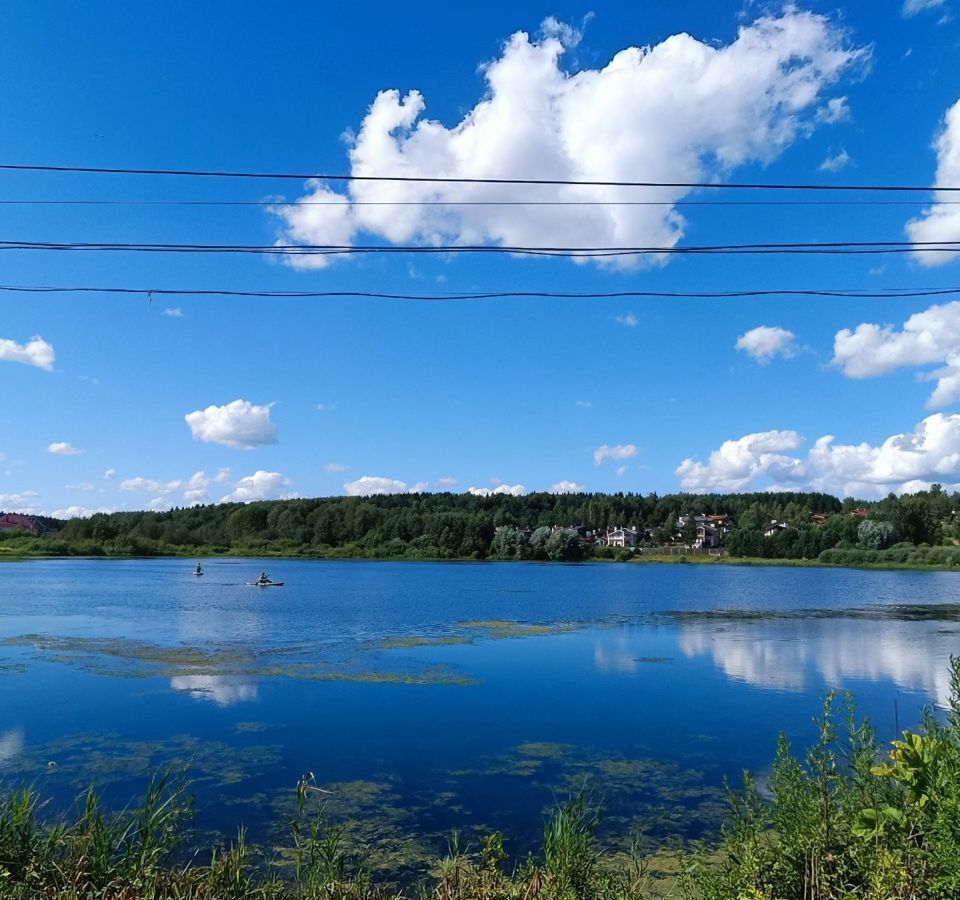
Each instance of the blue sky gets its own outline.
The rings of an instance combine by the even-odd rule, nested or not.
[[[952,384],[960,354],[960,313],[945,301],[768,298],[731,300],[503,300],[475,303],[117,297],[117,295],[0,295],[0,508],[51,512],[168,506],[193,501],[409,489],[565,489],[648,491],[813,487],[868,496],[960,480],[960,394]],[[484,4],[482,14],[450,5],[289,4],[281,12],[251,3],[137,5],[18,2],[5,7],[0,30],[0,163],[275,171],[486,173],[667,179],[692,172],[705,180],[947,184],[960,167],[960,115],[944,120],[960,98],[960,32],[952,1],[810,4],[788,7],[735,3]],[[791,240],[899,240],[930,201],[926,196],[907,206],[680,206],[682,232],[661,217],[625,221],[575,208],[431,218],[430,208],[349,207],[349,221],[324,218],[329,207],[291,206],[287,217],[260,206],[0,205],[0,240],[268,243],[345,237],[353,242],[540,241],[643,239],[683,244]],[[7,251],[2,257],[2,284],[289,290],[734,290],[746,288],[938,288],[960,286],[960,262],[932,266],[920,257],[676,257],[661,265],[628,269],[506,256],[377,256],[303,270],[283,258]],[[264,200],[326,197],[303,183],[1,173],[0,200]],[[400,91],[382,115],[409,113],[408,131],[364,120],[379,91]],[[915,239],[959,240],[960,226],[948,206]],[[770,199],[701,192],[669,199]],[[515,188],[487,189],[483,197],[531,197]],[[412,90],[421,94],[424,110],[398,106]],[[25,348],[38,335],[55,360]],[[617,54],[622,75],[601,72]],[[647,56],[620,53],[630,47],[653,47]]]

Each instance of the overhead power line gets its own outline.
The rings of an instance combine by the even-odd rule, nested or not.
[[[305,256],[342,256],[376,254],[452,254],[456,253],[499,254],[577,258],[597,258],[657,255],[870,255],[918,252],[960,253],[960,241],[915,242],[897,241],[845,241],[676,246],[541,247],[502,245],[339,245],[301,244],[272,245],[155,243],[0,241],[0,251],[118,252],[210,254],[239,254]]]
[[[510,177],[411,176],[395,175],[365,175],[325,173],[258,172],[236,171],[41,165],[25,164],[0,164],[0,171],[37,172],[73,174],[94,174],[249,179],[282,179],[345,182],[381,182],[459,184],[493,184],[656,188],[821,191],[914,192],[960,192],[960,186],[820,184],[794,183],[676,182],[661,181],[546,179]]]
[[[730,290],[726,291],[665,291],[645,290],[564,292],[545,290],[524,291],[428,292],[394,292],[347,290],[296,291],[243,290],[223,289],[143,288],[108,286],[84,286],[0,285],[1,293],[50,294],[100,294],[135,295],[150,299],[154,297],[224,297],[278,299],[374,299],[416,301],[465,301],[501,299],[735,299],[779,296],[794,297],[861,299],[898,299],[939,297],[960,295],[960,287],[941,288],[847,289],[809,289],[787,288]]]
[[[354,206],[495,207],[506,206],[529,207],[689,207],[764,207],[883,206],[914,207],[921,203],[935,206],[960,205],[960,200],[955,201],[918,199],[914,200],[867,200],[845,199],[819,200],[650,200],[634,201],[612,200],[407,200],[356,201],[346,198],[338,200],[315,201],[307,200],[212,200],[156,199],[1,199],[0,206],[146,206],[227,207]]]

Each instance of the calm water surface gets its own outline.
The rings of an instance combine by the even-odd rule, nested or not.
[[[64,560],[0,565],[0,777],[5,785],[30,781],[62,805],[93,781],[119,804],[141,790],[146,771],[173,761],[189,764],[201,832],[230,832],[241,822],[266,847],[278,841],[298,777],[310,771],[327,790],[327,815],[347,825],[349,837],[374,848],[376,864],[390,871],[414,868],[443,848],[454,826],[467,836],[499,827],[516,854],[535,846],[546,808],[583,786],[604,802],[604,838],[615,847],[640,828],[651,843],[710,836],[724,813],[720,785],[746,768],[764,776],[780,729],[800,745],[810,740],[822,697],[831,688],[851,689],[884,738],[916,722],[921,705],[946,703],[948,656],[960,652],[960,576],[948,573],[636,565],[428,564],[237,560],[204,560],[205,577],[191,577],[192,563],[178,560],[122,561]],[[287,585],[272,590],[245,586],[263,568]]]

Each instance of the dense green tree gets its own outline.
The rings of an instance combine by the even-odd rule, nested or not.
[[[572,526],[600,530],[626,522],[651,530],[654,545],[672,542],[678,517],[698,513],[731,515],[737,527],[723,539],[727,552],[736,556],[894,562],[953,565],[953,550],[960,539],[960,496],[935,486],[928,491],[871,502],[849,498],[843,503],[828,494],[799,492],[701,495],[612,494],[488,496],[451,493],[287,500],[201,506],[167,511],[123,512],[60,523],[50,519],[47,535],[3,535],[4,545],[41,553],[130,554],[224,552],[353,556],[370,557],[397,555],[421,558],[579,559],[582,549]],[[768,539],[761,532],[770,519],[786,520],[792,527]],[[593,547],[590,556],[616,558],[617,554]],[[694,541],[692,522],[683,538]]]

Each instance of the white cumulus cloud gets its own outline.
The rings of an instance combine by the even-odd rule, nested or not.
[[[69,456],[74,455],[78,455],[82,453],[82,451],[74,447],[68,442],[55,442],[48,445],[47,452],[54,455],[65,455]]]
[[[723,492],[745,490],[759,475],[768,474],[773,470],[780,471],[791,464],[791,460],[783,455],[784,451],[794,450],[800,446],[802,439],[796,431],[772,431],[749,434],[735,440],[728,440],[710,454],[706,464],[689,458],[682,461],[676,472],[685,491],[700,492],[718,491]]]
[[[857,379],[881,376],[899,368],[937,365],[941,367],[920,376],[925,380],[935,381],[937,385],[927,401],[928,408],[937,408],[960,401],[960,300],[930,307],[907,318],[900,330],[889,324],[862,323],[852,330],[844,329],[835,334],[833,364],[840,367],[846,376]]]
[[[512,485],[506,484],[501,484],[493,488],[483,488],[472,486],[467,489],[467,493],[476,496],[486,497],[496,495],[523,496],[528,492],[525,486],[521,484]]]
[[[105,513],[111,513],[115,511],[114,509],[105,507],[95,508],[88,508],[76,505],[72,505],[65,508],[54,510],[51,514],[52,517],[59,519],[86,518],[96,514]]]
[[[583,493],[585,490],[585,486],[569,480],[562,480],[550,486],[549,493],[556,494]]]
[[[611,446],[604,444],[595,449],[593,457],[595,465],[600,465],[607,460],[622,460],[631,458],[637,455],[638,449],[636,445],[632,444],[615,445]]]
[[[0,511],[9,512],[14,512],[26,514],[39,514],[39,509],[37,503],[39,495],[36,491],[31,491],[27,490],[16,493],[0,494]]]
[[[781,327],[769,326],[759,326],[746,332],[738,337],[735,348],[745,352],[763,366],[777,357],[790,358],[796,355],[797,351],[794,333]]]
[[[16,362],[40,368],[48,371],[52,371],[55,358],[54,348],[39,336],[35,336],[23,345],[7,339],[0,339],[0,360]]]
[[[600,68],[568,72],[560,60],[575,40],[573,30],[548,19],[539,38],[518,31],[506,41],[499,57],[483,66],[487,94],[451,128],[426,115],[426,100],[419,91],[382,90],[370,106],[348,151],[353,176],[391,175],[490,179],[518,177],[582,181],[651,180],[680,183],[712,180],[748,162],[769,163],[824,117],[839,116],[837,104],[824,94],[843,74],[868,58],[869,51],[849,47],[844,31],[829,18],[788,6],[781,15],[764,15],[739,29],[736,39],[726,46],[678,33],[653,46],[627,47]],[[340,194],[319,182],[309,182],[301,200],[271,208],[281,222],[280,243],[342,245],[370,239],[402,244],[496,244],[504,246],[675,246],[683,236],[686,222],[675,206],[618,206],[610,201],[637,200],[635,189],[574,185],[549,188],[549,198],[597,205],[559,207],[494,205],[499,198],[544,200],[543,187],[487,184],[354,181]],[[665,259],[620,257],[604,260],[611,267],[663,263]],[[324,267],[329,257],[290,254],[291,266]],[[688,188],[662,188],[655,198],[672,203],[686,196]],[[487,201],[481,205],[457,205],[457,201]]]
[[[960,206],[944,204],[944,201],[957,200],[956,195],[937,190],[934,194],[934,205],[924,210],[921,216],[907,223],[906,232],[911,241],[921,243],[954,241],[960,241]],[[943,128],[933,144],[937,155],[937,167],[935,181],[936,186],[957,186],[960,182],[960,99],[946,113]],[[915,259],[925,266],[943,265],[956,259],[958,253],[918,249],[913,254]]]
[[[184,502],[190,506],[207,503],[209,499],[208,490],[212,482],[222,483],[229,478],[229,470],[221,470],[212,479],[201,469],[193,475],[190,479],[181,484]]]
[[[182,492],[183,503],[190,506],[209,502],[208,490],[213,483],[223,483],[229,480],[230,469],[221,469],[213,476],[209,476],[204,470],[199,470],[188,479],[174,479],[167,482],[138,476],[121,481],[119,486],[122,491],[154,495],[147,507],[153,509],[165,509],[173,505],[168,498],[174,493]]]
[[[239,399],[222,406],[212,405],[203,410],[196,410],[185,415],[185,420],[196,440],[220,444],[238,449],[249,450],[261,445],[276,443],[278,430],[270,420],[271,405],[258,405]]]
[[[133,478],[122,480],[119,486],[122,491],[164,495],[172,493],[178,490],[183,484],[183,480],[175,480],[163,482],[138,476]]]
[[[221,502],[226,503],[276,499],[291,499],[297,497],[296,493],[285,490],[293,483],[279,472],[270,472],[258,470],[254,474],[244,477],[237,481],[232,492],[222,498]]]
[[[344,483],[343,488],[346,494],[350,496],[365,496],[379,494],[396,494],[409,492],[410,488],[406,482],[400,480],[377,476],[369,476],[365,475],[352,482]]]
[[[890,492],[902,493],[924,488],[934,482],[953,484],[960,478],[960,416],[936,413],[918,422],[913,431],[891,435],[878,445],[868,443],[840,444],[833,435],[825,435],[816,440],[804,457],[788,453],[801,447],[802,439],[795,431],[774,431],[748,435],[726,442],[710,454],[707,464],[686,458],[676,470],[683,488],[692,492],[737,491],[789,484],[792,489],[804,488],[854,496],[883,496]]]

